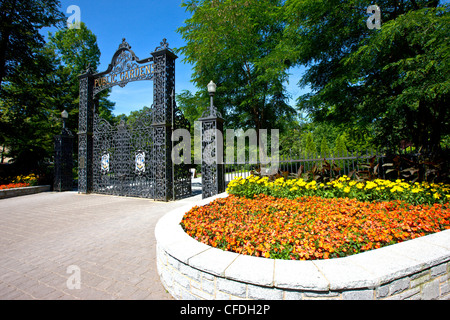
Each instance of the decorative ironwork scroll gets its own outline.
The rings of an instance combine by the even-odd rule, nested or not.
[[[191,194],[191,184],[188,167],[181,165],[177,166],[173,165],[171,155],[171,131],[175,128],[186,127],[188,124],[170,97],[175,88],[175,61],[177,57],[169,47],[165,38],[155,50],[150,58],[140,60],[131,49],[130,45],[123,39],[108,68],[105,72],[94,74],[90,71],[80,77],[79,160],[79,192],[84,193],[92,192],[115,195],[141,197],[165,201],[182,197]],[[152,108],[133,124],[129,126],[123,121],[117,125],[111,125],[94,111],[93,97],[100,92],[115,86],[125,87],[130,81],[153,80],[153,89],[154,95]]]
[[[94,76],[94,95],[102,91],[117,85],[124,88],[128,83],[135,81],[148,80],[152,80],[154,71],[152,61],[153,63],[153,58],[149,58],[140,60],[131,49],[131,47],[124,39],[113,57],[111,62],[108,68],[105,72],[99,73]]]
[[[151,173],[148,156],[152,151],[152,135],[151,118],[146,113],[130,127],[122,121],[117,125],[113,126],[96,114],[95,114],[93,162],[93,168],[94,182],[93,191],[98,193],[122,196],[128,196],[150,198],[154,198],[154,179]]]

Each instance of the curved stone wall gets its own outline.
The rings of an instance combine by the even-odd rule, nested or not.
[[[225,251],[205,245],[193,239],[184,232],[179,224],[185,213],[191,209],[191,205],[170,212],[160,219],[155,230],[157,245],[157,266],[161,281],[170,294],[177,299],[269,299],[273,300],[332,299],[354,300],[359,299],[369,300],[388,299],[450,299],[450,230],[347,257],[325,260],[303,261],[278,260],[248,256]],[[227,194],[220,195],[203,200],[196,204],[201,206]]]

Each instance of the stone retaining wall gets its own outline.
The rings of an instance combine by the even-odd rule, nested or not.
[[[344,258],[308,261],[277,260],[247,256],[210,247],[193,239],[184,232],[179,224],[184,215],[193,205],[171,211],[159,220],[155,230],[157,242],[157,266],[161,281],[170,294],[177,299],[269,299],[273,300],[332,299],[354,300],[359,299],[369,300],[388,299],[418,299],[429,300],[433,299],[450,300],[450,230]],[[202,201],[196,205],[204,205],[219,197],[226,197],[227,193]]]
[[[47,185],[45,186],[36,186],[20,188],[16,188],[10,189],[0,190],[0,199],[2,199],[20,196],[25,195],[35,194],[37,193],[49,191],[51,190],[51,186]]]

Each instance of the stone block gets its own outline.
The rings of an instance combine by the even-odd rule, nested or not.
[[[299,291],[284,290],[284,300],[303,300],[303,293]]]
[[[431,268],[431,276],[432,278],[445,274],[447,271],[447,265],[445,262],[444,264],[438,265],[434,267]]]
[[[223,277],[225,275],[225,271],[236,259],[239,255],[233,252],[229,252],[214,248],[209,249],[189,259],[188,263],[193,267],[198,268],[209,273]]]
[[[423,284],[422,290],[422,294],[421,298],[424,300],[433,300],[438,298],[440,294],[440,284],[439,279],[435,279],[427,283]]]
[[[247,296],[249,299],[262,300],[282,300],[283,298],[283,291],[279,289],[271,287],[265,287],[253,285],[250,284],[246,287],[248,287],[248,292]]]
[[[280,260],[276,260],[275,263],[274,286],[280,288],[288,288],[290,289],[322,291],[328,292],[329,288],[329,284],[328,282],[312,261],[300,261]]]
[[[389,284],[389,295],[393,295],[401,292],[409,288],[410,283],[410,279],[407,277],[394,281]]]
[[[215,291],[216,291],[215,284],[215,280],[209,280],[203,277],[202,278],[201,285],[203,290],[208,293],[212,295],[214,295]]]
[[[413,288],[422,284],[429,281],[431,278],[430,270],[428,269],[427,269],[423,271],[412,275],[410,277],[410,287]]]
[[[188,290],[190,290],[190,279],[178,272],[175,272],[171,275],[173,275],[173,282]]]
[[[223,278],[216,278],[216,286],[217,290],[237,296],[242,297],[246,297],[247,287],[248,286],[244,283],[239,282]]]
[[[318,268],[323,275],[329,282],[329,290],[337,291],[366,288],[374,288],[376,284],[373,274],[369,273],[366,268],[364,268],[360,265],[354,263],[347,258],[342,258],[313,261],[314,265]]]
[[[373,300],[374,298],[375,293],[373,289],[367,289],[363,290],[356,290],[344,291],[342,294],[342,298],[345,300]]]
[[[200,271],[189,266],[185,264],[181,263],[180,262],[179,269],[180,273],[191,279],[196,281],[199,282],[201,281],[201,273]]]
[[[273,286],[274,279],[274,264],[275,260],[242,255],[240,255],[234,261],[225,271],[225,276],[226,278],[245,282],[258,285],[267,286]]]

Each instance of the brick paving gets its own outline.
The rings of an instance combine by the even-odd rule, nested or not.
[[[112,299],[155,300],[172,300],[160,282],[156,267],[156,247],[154,230],[157,220],[172,209],[200,200],[201,195],[175,202],[164,203],[143,199],[96,195],[80,195],[75,192],[54,193],[48,192],[39,194],[0,200],[0,300],[108,300]],[[81,288],[75,287],[78,279]],[[74,271],[71,267],[79,268]]]

